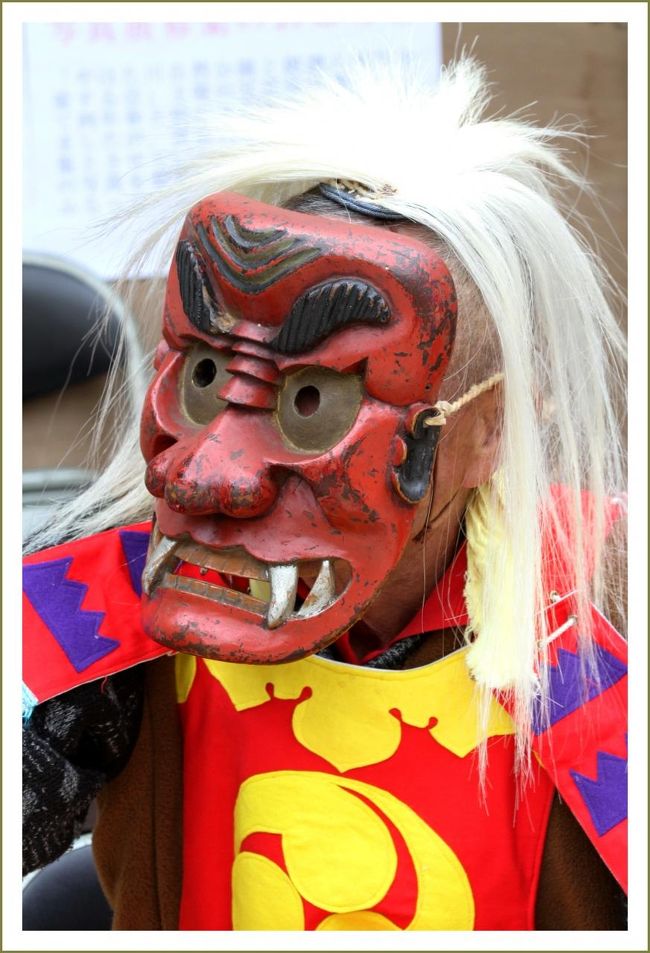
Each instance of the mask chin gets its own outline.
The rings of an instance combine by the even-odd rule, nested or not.
[[[264,617],[273,603],[227,588],[222,588],[217,599],[213,590],[221,587],[209,583],[213,592],[199,591],[187,577],[177,576],[181,583],[175,587],[160,586],[143,602],[143,625],[149,637],[173,650],[196,655],[209,659],[250,664],[271,664],[293,661],[318,652],[334,641],[360,618],[369,601],[360,603],[354,597],[361,589],[367,596],[367,587],[353,584],[328,607],[319,611],[313,604],[309,609],[313,614],[300,616],[300,609],[270,628]]]

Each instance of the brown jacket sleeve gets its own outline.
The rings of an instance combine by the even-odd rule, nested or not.
[[[94,852],[101,883],[114,912],[113,930],[177,930],[182,876],[182,753],[175,692],[173,658],[165,657],[147,665],[141,732],[128,765],[120,775],[106,786],[99,796],[99,817],[93,839]]]
[[[625,930],[627,926],[626,898],[613,876],[606,867],[569,809],[556,795],[549,820],[538,889],[535,920],[536,930]]]

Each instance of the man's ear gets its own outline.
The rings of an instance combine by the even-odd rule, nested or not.
[[[501,382],[497,382],[493,387],[479,395],[458,412],[455,424],[464,431],[462,486],[469,489],[480,486],[488,481],[499,465],[500,458],[503,416],[503,398]]]

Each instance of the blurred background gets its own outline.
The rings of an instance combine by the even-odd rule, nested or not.
[[[317,69],[338,73],[347,49],[358,49],[375,57],[386,56],[388,48],[418,57],[435,78],[441,65],[463,47],[473,47],[475,56],[487,66],[497,94],[493,109],[520,110],[540,122],[581,120],[593,137],[587,173],[603,204],[599,212],[582,196],[574,196],[579,211],[586,212],[614,279],[625,288],[627,92],[627,25],[623,23],[457,23],[434,24],[192,23],[32,23],[24,25],[24,320],[23,455],[27,500],[42,500],[44,480],[55,495],[75,492],[86,477],[78,472],[87,455],[94,411],[110,364],[111,338],[101,345],[80,344],[95,316],[106,306],[113,312],[114,328],[123,320],[140,333],[137,297],[133,315],[126,315],[112,291],[124,250],[110,232],[100,235],[95,224],[147,191],[164,183],[172,164],[163,160],[182,151],[188,115],[209,109],[210,102],[256,100],[308,79]],[[145,349],[157,340],[158,326],[141,333]],[[577,152],[574,160],[584,168],[587,156]],[[48,471],[62,464],[64,468],[56,478]]]

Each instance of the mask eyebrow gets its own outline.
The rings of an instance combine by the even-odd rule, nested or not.
[[[291,355],[307,351],[323,341],[329,335],[347,325],[363,323],[382,326],[387,324],[391,316],[391,310],[385,299],[374,287],[359,279],[345,278],[327,282],[309,289],[297,299],[279,333],[270,343],[270,347],[280,354]]]
[[[179,284],[179,288],[184,311],[189,320],[198,330],[212,334],[217,333],[219,329],[218,317],[219,309],[210,292],[205,266],[201,257],[192,243],[186,240],[181,240],[176,248],[175,261]]]

